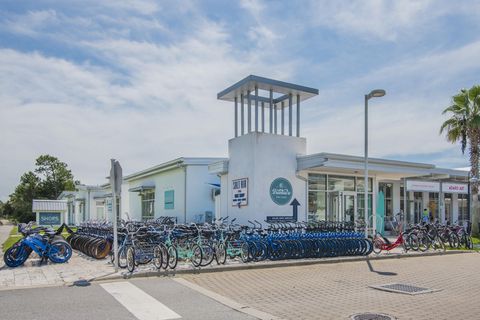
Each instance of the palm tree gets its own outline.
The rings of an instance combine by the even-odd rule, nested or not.
[[[456,95],[452,99],[453,104],[445,109],[441,114],[449,114],[450,118],[445,121],[441,126],[440,133],[445,132],[447,140],[452,143],[460,142],[463,155],[468,146],[470,161],[470,176],[474,178],[471,181],[472,190],[473,194],[477,194],[479,189],[479,168],[480,146],[480,85],[476,85],[469,89],[463,89]]]

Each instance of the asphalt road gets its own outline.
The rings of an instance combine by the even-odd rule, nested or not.
[[[139,320],[196,319],[227,319],[232,320],[255,319],[250,316],[232,309],[218,302],[168,278],[147,278],[96,284],[83,287],[53,287],[0,291],[0,320],[17,320],[21,319],[40,320],[83,320],[88,319]]]

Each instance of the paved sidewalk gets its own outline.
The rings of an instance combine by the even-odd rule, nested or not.
[[[54,286],[69,285],[78,280],[90,280],[112,275],[114,275],[114,270],[108,259],[100,260],[96,260],[85,256],[74,251],[71,259],[66,264],[41,263],[37,255],[33,253],[23,266],[15,268],[9,268],[5,266],[0,268],[0,290],[15,289],[29,287]]]
[[[419,257],[404,259],[375,260],[333,264],[323,264],[283,268],[249,270],[188,275],[182,275],[184,279],[242,304],[285,319],[346,319],[353,314],[363,312],[374,312],[390,314],[401,319],[479,319],[480,305],[474,298],[478,295],[480,282],[480,253],[466,253],[460,254]],[[396,282],[408,284],[442,291],[414,296],[386,292],[370,288],[369,285],[381,285]]]

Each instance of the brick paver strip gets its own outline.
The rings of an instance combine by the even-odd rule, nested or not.
[[[182,275],[184,279],[245,305],[285,319],[346,319],[353,314],[363,312],[372,312],[389,314],[401,319],[480,319],[480,304],[475,299],[480,291],[480,254],[476,253],[420,257],[409,259],[398,259],[369,261],[357,262],[276,268],[199,274],[195,275]],[[367,287],[371,285],[385,284],[395,282],[442,290],[438,292],[414,296],[380,291]]]

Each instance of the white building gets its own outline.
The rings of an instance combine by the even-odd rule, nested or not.
[[[246,224],[248,220],[270,221],[291,219],[296,209],[299,221],[321,220],[354,221],[364,218],[364,157],[324,153],[306,155],[306,139],[300,136],[300,103],[319,93],[316,89],[254,76],[249,76],[219,93],[217,99],[234,102],[234,138],[228,141],[229,158],[210,165],[210,172],[221,177],[220,212],[216,212],[217,216],[228,216]],[[450,222],[469,220],[469,199],[468,172],[460,170],[442,169],[430,164],[369,158],[369,220],[371,224],[376,214],[378,229],[389,228],[389,222],[396,213],[404,210],[408,222],[419,222],[424,208],[429,210],[433,218]]]
[[[319,94],[317,89],[251,75],[219,93],[218,99],[233,102],[234,110],[233,138],[228,141],[228,158],[180,158],[125,176],[121,196],[121,217],[141,220],[166,216],[176,217],[178,222],[185,222],[210,220],[211,216],[237,218],[238,222],[247,224],[248,220],[269,221],[290,220],[296,215],[298,221],[324,220],[353,221],[364,219],[364,157],[325,153],[306,154],[306,139],[300,135],[301,116],[300,103]],[[438,168],[432,164],[369,158],[368,221],[377,220],[376,229],[390,229],[389,221],[400,211],[404,211],[408,222],[420,222],[423,209],[428,208],[433,218],[451,222],[471,220],[468,175],[467,171]],[[86,219],[108,219],[111,212],[111,192],[106,184],[99,187],[80,186],[75,193],[65,192],[60,198],[69,200],[70,223],[77,223]]]
[[[215,210],[215,190],[219,190],[220,179],[208,172],[208,165],[223,158],[179,158],[132,174],[124,176],[120,201],[121,205],[120,210],[122,218],[138,220],[152,219],[164,216],[175,217],[178,222],[193,221],[205,221],[213,218]],[[90,220],[112,220],[112,193],[109,183],[98,186],[92,186],[80,185],[76,186],[77,191],[64,191],[58,198],[67,201],[67,224],[78,224],[83,221]]]

